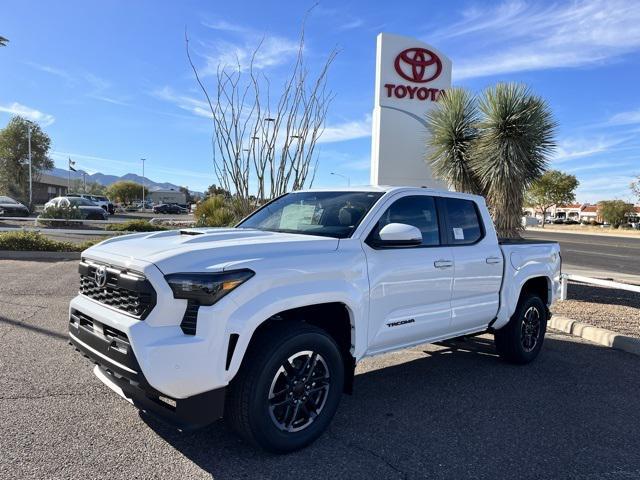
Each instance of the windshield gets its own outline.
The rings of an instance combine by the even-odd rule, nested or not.
[[[346,238],[350,236],[369,210],[383,194],[379,192],[298,192],[285,195],[268,204],[237,226],[241,228],[252,228],[269,231],[326,236],[338,238]]]
[[[68,200],[72,206],[97,206],[92,202],[84,198],[78,197],[69,197]]]
[[[0,204],[18,204],[18,202],[9,197],[4,196],[0,196]]]

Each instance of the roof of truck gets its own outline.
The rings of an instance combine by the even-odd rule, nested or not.
[[[304,192],[343,192],[379,192],[383,193],[396,192],[423,192],[427,191],[434,194],[445,194],[449,196],[472,198],[482,199],[483,197],[473,194],[448,190],[425,187],[397,186],[378,185],[364,185],[360,186],[351,186],[324,188],[314,188],[296,191],[291,193]]]

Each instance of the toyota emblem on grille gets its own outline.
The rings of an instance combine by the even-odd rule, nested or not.
[[[98,266],[95,271],[94,275],[94,279],[95,283],[98,287],[103,287],[106,285],[107,279],[107,274],[106,267],[104,266]]]

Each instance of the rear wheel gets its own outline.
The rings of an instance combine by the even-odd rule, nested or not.
[[[334,340],[324,331],[309,324],[286,322],[261,335],[247,353],[240,370],[230,386],[225,417],[237,433],[246,440],[271,452],[284,453],[300,449],[317,439],[328,426],[338,407],[344,384],[344,370],[342,356]]]
[[[524,293],[521,297],[515,311],[508,324],[495,332],[495,345],[500,356],[511,363],[525,364],[534,360],[541,350],[546,331],[547,319],[547,310],[545,304],[537,294],[531,293]]]

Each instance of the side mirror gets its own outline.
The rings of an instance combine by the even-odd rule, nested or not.
[[[422,235],[420,230],[416,227],[411,225],[398,223],[389,223],[379,231],[379,239],[375,243],[380,246],[418,246],[422,244]]]

